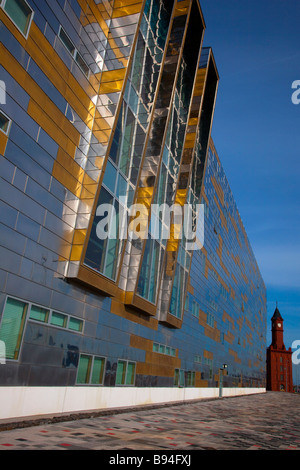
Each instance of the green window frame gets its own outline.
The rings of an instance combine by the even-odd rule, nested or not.
[[[74,331],[78,332],[82,332],[83,330],[83,321],[79,319],[74,317],[70,317],[69,320],[68,325],[68,329]]]
[[[38,321],[43,323],[47,323],[49,319],[50,311],[47,309],[36,305],[32,305],[30,309],[29,319],[32,320]]]
[[[28,303],[22,301],[11,297],[7,297],[2,316],[0,326],[0,340],[5,344],[5,357],[9,360],[18,360],[20,352],[28,308]]]
[[[77,372],[76,385],[103,385],[105,372],[106,362],[106,358],[98,356],[94,356],[86,354],[81,354],[79,360]]]
[[[3,0],[1,6],[6,13],[14,24],[27,39],[34,12],[26,0]]]
[[[166,355],[174,357],[176,356],[176,349],[166,345],[161,344],[154,342],[152,347],[152,351],[157,353]]]
[[[61,312],[51,310],[45,307],[36,305],[34,304],[30,304],[29,320],[32,321],[48,324],[55,327],[60,328],[66,329],[74,332],[81,333],[83,332],[84,322],[82,319],[75,317],[69,315]]]
[[[118,360],[116,376],[116,385],[123,386],[134,386],[135,382],[136,367],[136,363],[132,361],[120,360]]]
[[[50,320],[50,324],[53,326],[57,326],[62,328],[66,328],[68,319],[67,315],[57,312],[53,311],[55,312],[52,312]]]

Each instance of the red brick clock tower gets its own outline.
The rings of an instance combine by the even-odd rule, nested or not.
[[[277,307],[271,320],[272,324],[272,344],[267,349],[267,390],[274,391],[280,391],[293,392],[292,365],[292,349],[286,350],[283,340],[283,319]]]

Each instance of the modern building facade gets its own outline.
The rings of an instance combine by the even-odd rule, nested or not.
[[[283,319],[277,306],[271,319],[272,329],[272,343],[267,349],[267,390],[275,391],[294,392],[293,384],[292,363],[292,348],[286,349],[283,337]]]
[[[0,343],[3,351],[0,369],[0,401],[6,405],[0,413],[0,418],[95,409],[218,396],[220,384],[227,395],[265,391],[266,291],[242,221],[211,137],[211,131],[219,77],[212,49],[203,45],[205,23],[198,0],[38,0],[1,0],[0,5],[0,80],[1,90],[0,117],[1,224],[0,261]]]

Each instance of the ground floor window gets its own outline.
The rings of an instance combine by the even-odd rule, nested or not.
[[[24,328],[26,317],[27,312],[28,304],[18,300],[10,298],[8,298],[6,302],[0,325],[0,340],[5,344],[6,359],[17,360],[19,356],[20,349]]]
[[[185,387],[185,371],[181,369],[175,369],[174,382],[174,386],[183,387]]]
[[[126,361],[122,360],[119,360],[118,363],[117,368],[116,381],[116,385],[134,385],[135,382],[136,364],[135,362]]]
[[[174,386],[183,387],[195,387],[195,381],[196,375],[195,371],[187,371],[180,369],[175,369],[174,380]]]
[[[103,384],[105,368],[105,358],[101,357],[94,356],[82,354],[80,356],[78,367],[77,378],[76,383],[82,385],[101,385]]]

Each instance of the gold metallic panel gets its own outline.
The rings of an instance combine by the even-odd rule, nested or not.
[[[142,1],[138,2],[135,1],[137,0],[115,0],[113,14],[112,13],[112,18],[117,18],[125,16],[127,16],[139,13],[141,11]]]
[[[189,7],[191,3],[191,0],[183,0],[178,2],[177,2],[174,14],[175,17],[185,15],[187,15]]]
[[[0,131],[0,154],[4,155],[8,139],[8,136],[4,134],[4,133]]]
[[[153,317],[149,317],[149,315],[144,315],[140,312],[135,311],[134,309],[124,305],[124,303],[122,300],[118,300],[114,297],[111,304],[111,313],[112,313],[126,319],[142,325],[153,330],[158,331],[158,321]]]

